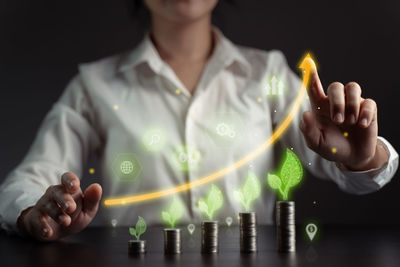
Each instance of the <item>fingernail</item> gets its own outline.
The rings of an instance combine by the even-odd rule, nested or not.
[[[45,235],[50,231],[46,228],[43,228],[42,231],[43,236],[47,236]]]
[[[367,119],[365,118],[361,120],[361,125],[366,127],[368,124]]]
[[[74,185],[74,182],[72,181],[70,183],[69,181],[69,186],[71,189]]]
[[[69,205],[70,206],[69,202],[65,202],[64,205],[64,209],[68,209]]]
[[[343,117],[341,113],[337,113],[334,118],[334,121],[338,123],[341,123],[343,121]]]
[[[356,122],[355,115],[351,114],[350,117],[349,121],[350,121],[351,124],[354,124]]]

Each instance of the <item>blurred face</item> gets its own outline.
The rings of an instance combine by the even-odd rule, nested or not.
[[[195,21],[210,15],[213,9],[217,5],[218,0],[143,0],[145,4],[148,8],[150,12],[153,17],[158,17],[168,21],[180,23],[181,22],[186,22],[186,23]]]

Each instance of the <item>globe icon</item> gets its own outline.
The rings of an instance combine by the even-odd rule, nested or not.
[[[120,169],[122,173],[126,175],[131,174],[134,170],[134,166],[132,162],[130,161],[123,161],[120,165]]]

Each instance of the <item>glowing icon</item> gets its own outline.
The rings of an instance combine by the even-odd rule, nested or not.
[[[233,221],[232,217],[227,217],[225,221],[228,226],[229,227],[230,227]]]
[[[309,223],[306,227],[306,232],[311,241],[313,240],[318,230],[317,226],[313,223]]]
[[[280,173],[280,177],[276,175],[268,173],[267,180],[267,184],[273,189],[278,191],[283,200],[288,200],[289,196],[289,190],[301,182],[303,175],[303,169],[300,161],[293,151],[286,149],[286,157],[281,168]]]
[[[179,153],[178,160],[182,163],[186,163],[188,161],[188,157],[187,153],[186,153],[182,151],[182,152]]]
[[[153,134],[151,138],[151,140],[149,144],[150,146],[153,145],[158,144],[160,141],[161,140],[160,135],[156,134]]]
[[[191,235],[192,235],[195,230],[195,225],[193,224],[189,224],[187,227],[188,230]]]
[[[190,169],[192,170],[198,167],[199,164],[201,159],[201,155],[199,151],[193,147],[183,145],[176,148],[173,153],[171,158],[170,159],[173,166],[178,170],[186,172]]]
[[[150,152],[157,152],[161,150],[165,147],[166,141],[167,139],[165,134],[164,133],[163,129],[156,127],[152,128],[150,128],[145,131],[142,137],[142,142],[146,150]]]
[[[283,95],[284,87],[285,86],[283,82],[280,80],[274,75],[271,79],[269,83],[268,82],[265,88],[266,95],[272,96]]]
[[[134,166],[132,162],[127,160],[125,161],[123,161],[120,166],[121,172],[126,175],[131,174],[134,170]]]
[[[132,181],[137,180],[135,179],[139,177],[142,168],[140,163],[135,155],[136,154],[126,153],[122,153],[117,155],[111,166],[114,173],[116,177],[117,177],[122,181]]]
[[[89,171],[90,174],[94,174],[95,173],[95,169],[94,168],[90,168]]]
[[[189,154],[183,151],[182,150],[179,154],[178,159],[181,163],[193,163],[197,162],[200,157],[199,152],[197,151],[193,151],[193,152]]]
[[[216,131],[219,136],[227,136],[231,138],[234,138],[236,136],[236,132],[234,131],[233,127],[232,127],[225,123],[219,123],[216,128]]]
[[[111,222],[112,227],[116,227],[118,222],[116,219],[112,219]]]
[[[193,163],[198,162],[196,161],[200,158],[200,154],[199,151],[192,151],[192,153],[188,153],[184,151],[180,151],[178,157],[179,162],[184,163]]]

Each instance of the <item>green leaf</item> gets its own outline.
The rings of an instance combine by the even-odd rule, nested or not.
[[[164,222],[168,224],[171,228],[173,228],[178,220],[183,216],[184,208],[184,207],[180,200],[176,197],[175,196],[171,204],[168,209],[168,211],[162,211],[161,215]]]
[[[276,189],[280,189],[282,185],[281,182],[280,178],[276,175],[272,174],[268,174],[267,181],[268,185],[273,189],[276,190]]]
[[[203,199],[200,199],[198,203],[198,206],[200,211],[208,216],[209,212],[208,214],[208,206]]]
[[[137,239],[139,240],[141,235],[146,231],[147,227],[145,220],[140,216],[139,217],[139,218],[136,224]]]
[[[210,219],[212,219],[214,212],[221,208],[223,203],[223,196],[221,191],[217,186],[213,185],[211,186],[211,190],[207,198],[207,203]]]
[[[184,208],[184,207],[180,200],[176,197],[174,197],[174,198],[171,205],[169,209],[169,211],[173,225],[177,221],[183,216]]]
[[[239,190],[235,190],[234,193],[234,198],[238,201],[243,204],[244,203],[244,199],[243,194],[240,189]]]
[[[251,203],[258,198],[261,194],[261,185],[259,180],[255,174],[256,173],[250,172],[249,172],[246,180],[242,190],[243,194],[244,201],[246,206],[246,210],[249,210],[250,208]]]
[[[290,187],[292,187],[296,185],[301,181],[303,173],[303,169],[299,159],[298,158],[295,154],[295,153],[288,149],[286,151],[286,158],[281,170],[281,178],[283,183],[286,190],[284,191],[288,191]]]
[[[131,235],[136,237],[136,232],[135,228],[131,227],[129,227],[129,231]]]
[[[169,212],[165,211],[162,211],[162,215],[161,213],[163,221],[169,225],[171,225],[171,227],[174,227],[170,224],[172,224],[171,220],[171,216],[170,216]]]

